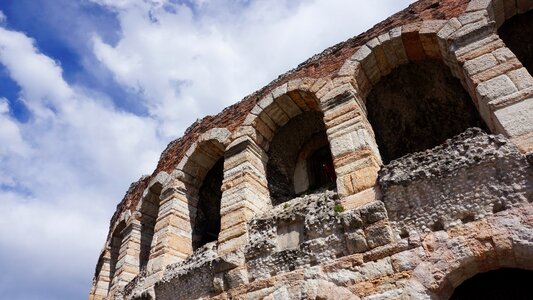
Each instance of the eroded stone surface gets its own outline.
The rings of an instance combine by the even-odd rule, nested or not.
[[[456,287],[475,274],[502,268],[533,269],[533,131],[533,117],[528,112],[533,80],[515,55],[496,34],[494,24],[501,24],[510,16],[528,11],[528,1],[471,1],[466,12],[467,0],[421,0],[361,35],[327,49],[221,113],[198,121],[186,131],[184,137],[169,144],[153,174],[132,185],[112,218],[109,235],[98,262],[89,299],[448,299]],[[328,143],[332,154],[338,189],[329,191],[324,189],[296,198],[290,191],[278,205],[275,189],[292,185],[295,156],[322,146]],[[385,117],[406,111],[402,105],[379,105],[371,109],[372,93],[392,95],[382,89],[384,80],[395,80],[417,100],[426,99],[415,117],[399,130],[393,121],[386,129],[372,124],[368,116],[381,111]],[[221,213],[219,238],[193,251],[195,231],[204,224],[196,218],[198,210]],[[205,174],[224,156],[220,205],[202,199],[220,198],[217,190],[209,197],[202,189]],[[388,151],[375,139],[381,135],[407,149],[391,162],[379,155]],[[403,86],[407,78],[393,75],[400,69],[420,70],[425,64],[431,70],[409,87]],[[494,135],[473,128],[448,140],[443,140],[473,125],[469,118],[481,117]],[[309,113],[316,116],[294,127],[275,142],[276,136],[292,120]],[[472,107],[436,105],[430,99],[458,98]],[[268,177],[266,169],[269,164],[281,163],[290,167],[280,176]],[[310,146],[304,141],[317,131],[321,131],[320,143]],[[427,132],[423,138],[400,139],[411,130]],[[444,72],[426,59],[441,59]],[[450,116],[459,119],[449,125]],[[411,78],[422,75],[411,71]]]
[[[432,149],[408,155],[393,161],[381,169],[379,182],[389,217],[398,233],[407,232],[412,230],[431,231],[441,230],[458,223],[466,223],[520,204],[532,202],[533,196],[533,170],[519,150],[507,139],[500,135],[490,135],[477,128],[472,128]]]

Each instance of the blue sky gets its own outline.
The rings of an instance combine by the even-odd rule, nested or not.
[[[143,0],[0,0],[0,207],[2,214],[0,221],[0,299],[85,299],[89,291],[96,261],[104,242],[111,215],[130,184],[144,174],[150,174],[166,144],[181,135],[186,128],[198,118],[217,113],[323,49],[364,31],[379,21],[407,6],[410,1],[387,0],[375,1],[331,0]]]

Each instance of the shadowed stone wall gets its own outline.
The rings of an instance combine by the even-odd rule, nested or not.
[[[470,127],[484,127],[473,102],[458,80],[442,62],[434,60],[426,60],[401,66],[385,77],[375,86],[367,97],[366,102],[369,120],[374,130],[380,153],[385,164],[406,154],[420,151],[431,148],[442,143],[446,139],[462,132]]]

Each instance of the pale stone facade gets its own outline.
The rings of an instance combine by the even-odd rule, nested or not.
[[[326,50],[220,114],[192,125],[183,138],[169,144],[155,172],[133,184],[112,219],[109,235],[98,261],[89,299],[448,299],[461,284],[477,274],[506,267],[533,271],[533,81],[531,65],[518,57],[526,50],[508,48],[506,42],[509,19],[528,13],[525,26],[531,27],[532,0],[422,0],[358,37]],[[528,50],[533,49],[532,39],[523,38]]]

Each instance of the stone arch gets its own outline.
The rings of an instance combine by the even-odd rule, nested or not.
[[[465,227],[453,229],[437,234],[426,243],[430,250],[426,252],[428,256],[414,269],[413,274],[406,287],[406,294],[417,299],[449,299],[455,288],[461,285],[466,280],[477,274],[499,269],[510,268],[533,270],[533,227],[528,221],[532,212],[531,207],[526,204],[516,211],[505,211],[490,217],[483,221],[479,221]]]
[[[339,72],[341,76],[350,75],[354,77],[357,88],[364,101],[366,116],[374,129],[369,129],[380,148],[380,158],[386,163],[405,154],[431,148],[473,126],[484,127],[483,121],[479,120],[479,114],[470,98],[466,84],[456,72],[455,77],[446,64],[445,53],[439,43],[438,33],[445,27],[448,21],[436,20],[411,23],[397,27],[367,42],[346,62]],[[444,123],[435,121],[444,119]],[[432,77],[438,75],[437,81]]]
[[[140,201],[135,211],[138,212],[138,216],[136,216],[140,225],[139,250],[139,271],[147,268],[151,254],[151,250],[153,249],[154,243],[155,226],[158,218],[160,206],[160,200],[163,187],[169,179],[169,175],[163,171],[157,174],[149,183],[148,186],[144,191]]]
[[[102,299],[107,296],[109,290],[110,284],[110,254],[108,250],[104,249],[99,256],[95,270],[92,287],[90,293],[89,299]]]
[[[191,251],[198,248],[207,242],[216,241],[220,230],[220,211],[221,191],[223,175],[224,153],[229,140],[230,134],[228,129],[216,128],[208,131],[201,135],[195,143],[189,148],[177,167],[179,173],[178,178],[184,185],[183,191],[187,200],[189,207],[188,217],[191,246]],[[211,235],[209,238],[205,235]]]
[[[533,74],[533,9],[533,4],[526,1],[504,1],[504,7],[507,7],[507,13],[503,12],[505,22],[497,26],[497,34],[502,39],[505,44],[513,53],[524,67],[529,74]],[[493,1],[493,5],[500,3],[497,1]],[[522,73],[527,72],[525,71],[519,71]],[[498,19],[502,18],[500,15]],[[524,73],[522,76],[526,76]]]
[[[352,76],[355,80],[356,89],[363,98],[371,91],[372,87],[380,81],[382,77],[386,76],[391,73],[393,69],[410,62],[431,59],[443,59],[443,55],[437,34],[447,22],[443,20],[425,20],[425,21],[406,24],[400,27],[396,27],[370,40],[359,48],[350,59],[347,60],[338,72],[338,76]]]
[[[167,265],[184,260],[193,253],[193,232],[197,214],[199,199],[199,192],[204,178],[217,160],[223,157],[223,153],[229,141],[230,132],[224,128],[213,128],[201,134],[187,150],[175,169],[164,181],[160,194],[160,202],[153,240],[151,244],[150,257],[147,268],[149,274],[155,274],[163,271]]]
[[[528,11],[531,7],[530,1],[496,0],[478,0],[470,2],[463,14],[446,22],[437,34],[439,44],[445,61],[455,75],[463,82],[474,101],[483,119],[492,132],[506,135],[518,146],[521,151],[526,153],[533,150],[533,104],[532,93],[533,79],[515,55],[498,36],[497,29],[508,19],[516,14]]]
[[[124,251],[125,250],[123,246],[125,241],[125,235],[124,231],[126,230],[126,220],[121,220],[123,221],[118,222],[113,231],[110,238],[109,243],[109,268],[110,290],[118,285],[120,280],[120,274],[122,270]]]
[[[313,153],[300,153],[305,144],[313,144],[315,139],[324,141],[324,170],[315,167],[317,173],[325,172],[334,174],[326,178],[333,179],[330,184],[335,185],[335,174],[327,138],[323,112],[318,99],[314,93],[310,92],[313,85],[317,84],[316,80],[311,84],[304,85],[302,80],[296,84],[292,82],[281,85],[259,101],[248,116],[243,125],[249,126],[257,142],[268,158],[265,173],[270,194],[274,205],[289,200],[295,196],[297,191],[294,184],[295,176],[297,181],[309,182],[309,172],[296,172],[296,165],[299,157],[304,160],[319,149],[310,149]],[[298,192],[307,191],[310,187],[307,183],[306,189]],[[324,179],[323,186],[330,185]]]

